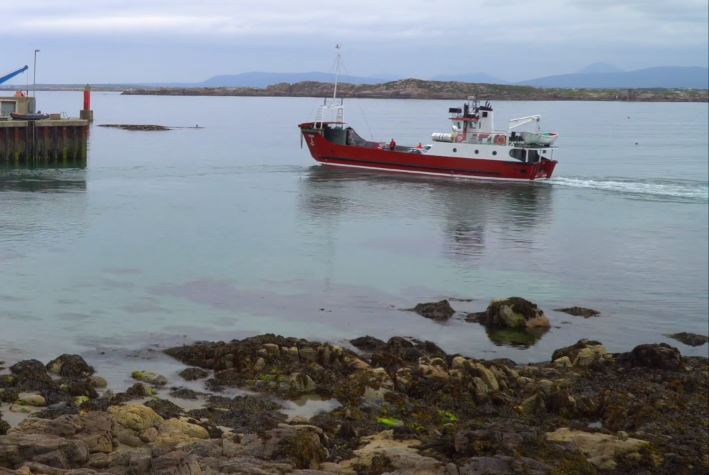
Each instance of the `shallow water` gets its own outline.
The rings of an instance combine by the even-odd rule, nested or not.
[[[511,117],[542,112],[547,128],[560,132],[557,175],[551,182],[519,184],[428,178],[320,168],[299,145],[297,122],[311,118],[318,99],[121,96],[106,92],[93,97],[97,123],[153,123],[174,126],[204,126],[160,132],[138,132],[92,127],[88,169],[1,171],[0,182],[0,360],[12,361],[31,356],[46,360],[63,352],[80,352],[118,381],[135,362],[124,353],[199,339],[228,339],[266,332],[340,342],[367,334],[377,336],[408,335],[433,340],[447,350],[485,358],[508,357],[521,362],[548,359],[554,349],[585,337],[601,340],[611,351],[625,351],[640,343],[667,341],[687,354],[706,355],[707,347],[691,348],[663,336],[680,330],[707,334],[707,202],[707,104],[658,104],[538,102],[497,102],[498,126]],[[424,142],[432,131],[446,131],[448,101],[347,100],[349,120],[364,136],[409,143]],[[554,327],[529,349],[495,344],[480,326],[462,321],[462,311],[483,309],[492,298],[521,295],[539,304],[550,316]],[[400,309],[443,297],[471,298],[472,302],[452,302],[461,315],[443,325]],[[39,93],[42,110],[76,113],[81,103],[80,93]],[[575,304],[600,309],[602,317],[587,320],[552,311]],[[173,374],[179,367],[157,357],[158,366]]]

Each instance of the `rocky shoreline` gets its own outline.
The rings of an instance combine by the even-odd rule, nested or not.
[[[63,355],[45,364],[35,360],[20,361],[0,372],[0,475],[178,474],[377,474],[592,473],[706,473],[709,468],[708,442],[709,368],[707,358],[683,357],[677,349],[665,344],[640,345],[626,353],[609,354],[600,342],[584,340],[554,352],[549,362],[521,365],[507,359],[483,360],[446,353],[432,342],[394,336],[386,342],[370,336],[354,339],[346,346],[267,334],[228,342],[201,342],[164,350],[187,367],[172,379],[138,369],[130,375],[136,382],[125,392],[113,393],[88,363],[76,355]],[[327,404],[325,412],[290,417],[283,408],[291,401],[307,405],[307,400]],[[23,416],[12,428],[4,418]]]

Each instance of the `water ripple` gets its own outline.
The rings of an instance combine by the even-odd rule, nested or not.
[[[585,178],[575,177],[558,177],[550,180],[550,183],[568,187],[590,189],[634,195],[646,199],[676,199],[688,201],[706,202],[709,198],[709,184],[705,181],[657,179],[632,179],[613,177]]]

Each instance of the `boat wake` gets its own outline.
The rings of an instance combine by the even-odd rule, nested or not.
[[[557,177],[548,181],[551,183],[567,187],[592,189],[633,195],[639,198],[664,200],[665,199],[695,201],[709,201],[709,183],[700,181],[688,180],[644,179],[629,179],[613,177],[591,178]]]

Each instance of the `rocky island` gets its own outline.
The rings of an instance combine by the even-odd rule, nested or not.
[[[555,351],[548,362],[521,365],[507,359],[483,360],[445,352],[432,342],[398,336],[385,341],[367,335],[343,345],[266,334],[227,342],[200,342],[163,350],[186,366],[174,379],[138,369],[131,374],[136,383],[124,392],[114,393],[79,355],[62,355],[46,364],[36,360],[20,361],[0,371],[0,475],[195,474],[439,474],[454,475],[527,473],[532,474],[586,474],[706,473],[708,469],[709,371],[707,358],[683,357],[677,349],[666,344],[642,344],[625,353],[610,354],[600,342],[585,340]],[[496,309],[516,324],[527,317],[517,311],[526,308],[538,322],[540,311],[519,299],[491,306],[475,321],[492,320]],[[287,401],[327,401],[327,409],[305,416],[288,416],[283,409]],[[11,427],[2,417],[22,418]],[[184,387],[198,382],[202,391]]]
[[[650,102],[709,102],[709,91],[705,89],[596,89],[542,88],[527,86],[469,83],[448,81],[434,81],[415,79],[405,79],[380,84],[368,85],[338,84],[338,96],[346,98],[428,99],[452,99],[456,100],[470,96],[475,96],[492,100],[582,101],[627,101]],[[312,81],[304,81],[295,83],[281,83],[262,88],[238,87],[192,88],[173,87],[137,88],[126,89],[122,94],[131,95],[211,96],[262,96],[285,97],[327,97],[332,95],[332,84]]]

